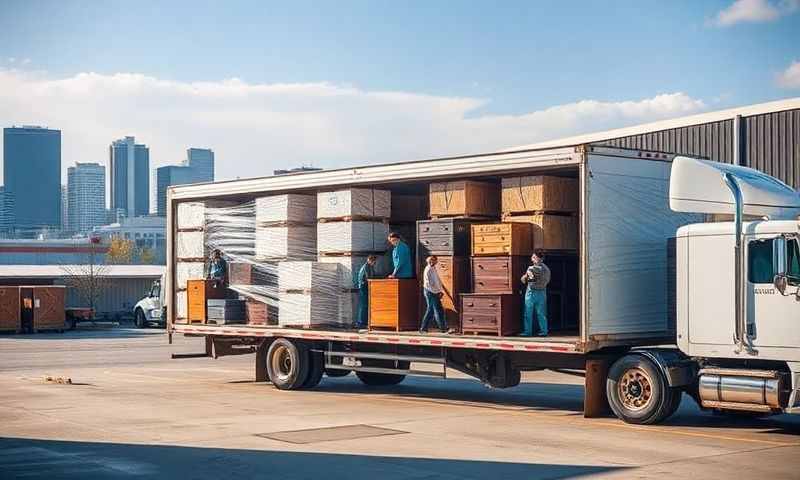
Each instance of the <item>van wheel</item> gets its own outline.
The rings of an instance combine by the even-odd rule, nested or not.
[[[308,376],[306,380],[302,385],[302,389],[312,389],[319,384],[325,371],[324,364],[325,363],[323,355],[321,352],[309,352],[309,357],[310,363]]]
[[[135,318],[135,326],[138,328],[145,328],[147,322],[144,314],[142,310],[137,308]]]
[[[387,386],[396,385],[402,382],[406,376],[398,374],[389,374],[369,372],[363,372],[357,371],[356,375],[362,383],[368,386]]]
[[[607,394],[610,406],[616,416],[627,423],[636,424],[655,424],[664,420],[677,410],[681,397],[681,390],[670,388],[660,369],[649,360],[637,355],[628,355],[616,361],[610,368],[606,385]]]
[[[277,388],[283,390],[295,390],[301,388],[308,377],[309,371],[310,356],[307,346],[301,342],[294,342],[284,338],[278,338],[271,343],[267,355],[267,373],[272,384]]]

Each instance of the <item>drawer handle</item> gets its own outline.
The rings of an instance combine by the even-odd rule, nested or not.
[[[496,307],[497,305],[497,303],[491,303],[490,306],[492,307]]]
[[[477,265],[479,269],[484,269],[484,266],[481,264],[479,264]]]
[[[467,306],[469,307],[473,307],[474,305],[474,303],[468,303]]]
[[[481,281],[476,282],[480,285],[484,285],[484,283],[485,282]]]

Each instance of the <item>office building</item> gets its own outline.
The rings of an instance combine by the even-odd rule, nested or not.
[[[158,216],[141,216],[133,218],[123,218],[120,222],[93,228],[93,234],[100,237],[105,244],[115,237],[133,241],[138,250],[147,249],[153,254],[153,264],[166,264],[166,219]]]
[[[14,198],[12,210],[14,220],[13,228],[19,236],[34,236],[44,231],[59,230],[61,225],[61,131],[37,126],[24,126],[21,127],[4,128],[3,164],[5,191],[11,194]]]
[[[166,191],[168,186],[214,181],[214,165],[215,159],[213,150],[208,149],[190,148],[187,151],[187,158],[179,165],[174,165],[159,167],[156,171],[156,211],[158,216],[166,216]]]
[[[66,230],[72,233],[85,233],[97,226],[104,225],[106,220],[105,201],[105,167],[97,163],[78,163],[73,167],[69,167],[68,172],[67,200],[68,220]]]
[[[199,182],[213,182],[215,177],[215,157],[212,149],[189,148],[187,151],[187,157],[185,165],[194,169],[194,183]]]
[[[10,236],[14,223],[14,219],[13,204],[14,200],[13,195],[6,191],[5,186],[0,186],[0,238],[6,238]]]
[[[128,217],[140,216],[149,214],[149,148],[145,145],[135,143],[135,137],[128,136],[123,139],[114,141],[109,147],[109,165],[110,205],[112,210],[123,209]]]
[[[61,185],[61,195],[60,199],[61,215],[61,223],[60,227],[62,234],[66,233],[68,230],[68,218],[69,214],[67,185]]]

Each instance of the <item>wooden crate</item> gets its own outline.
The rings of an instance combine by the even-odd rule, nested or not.
[[[50,330],[63,330],[65,327],[65,287],[61,286],[37,286],[33,288],[34,307],[33,320],[33,327],[34,331]]]
[[[513,256],[479,257],[471,257],[471,276],[472,292],[477,293],[504,293],[508,294],[520,292],[524,286],[520,280],[529,263],[529,257],[523,256]]]
[[[226,298],[226,289],[222,283],[218,281],[204,279],[202,280],[187,280],[187,319],[188,323],[206,323],[207,319],[207,299],[222,299]]]
[[[438,262],[436,268],[445,291],[441,301],[444,310],[448,328],[460,330],[460,314],[459,295],[469,291],[469,257],[437,256]],[[422,258],[419,267],[419,289],[423,289],[423,281],[422,274],[426,264]],[[420,303],[419,318],[421,319],[426,310],[426,302],[423,295],[420,295]]]
[[[427,218],[428,214],[428,196],[424,195],[392,195],[391,200],[391,214],[390,223],[403,223],[405,222],[414,223],[418,220]]]
[[[578,217],[572,216],[553,215],[545,214],[536,214],[532,215],[503,215],[503,222],[512,222],[527,223],[532,225],[532,246],[534,249],[539,248],[546,250],[577,250],[578,246]]]
[[[434,217],[438,216],[469,217],[481,217],[485,218],[498,216],[500,204],[499,197],[499,186],[492,183],[465,180],[457,181],[430,183],[429,190],[430,216]]]
[[[457,256],[470,256],[470,221],[462,219],[442,219],[440,220],[422,220],[417,223],[417,251],[421,260],[430,255]]]
[[[578,212],[578,183],[576,178],[541,176],[506,177],[502,179],[502,210],[503,214],[514,213],[553,212],[563,212],[567,213]]]
[[[417,279],[370,279],[369,284],[369,330],[380,330],[403,331],[417,330],[420,325],[417,308],[419,292],[419,285]]]
[[[528,256],[532,253],[532,224],[508,222],[510,223],[499,223],[472,225],[471,236],[472,252],[473,256],[519,255]]]
[[[519,333],[521,329],[521,305],[520,296],[516,294],[482,294],[472,293],[461,295],[461,306],[462,330],[464,334],[478,334],[504,336],[514,335]]]
[[[0,331],[8,331],[21,332],[21,311],[20,288],[16,286],[2,286],[0,289]]]
[[[247,299],[245,302],[245,313],[246,323],[249,325],[267,325],[270,321],[270,316],[269,312],[270,308],[267,304],[254,299]],[[278,321],[276,317],[274,321]]]

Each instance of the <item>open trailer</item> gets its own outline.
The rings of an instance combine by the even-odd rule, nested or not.
[[[794,410],[800,402],[800,277],[798,238],[800,195],[781,182],[752,170],[700,161],[664,153],[580,145],[554,149],[514,151],[175,187],[168,189],[167,310],[169,333],[205,336],[207,356],[254,353],[256,378],[287,390],[314,388],[324,373],[333,376],[354,371],[366,385],[398,384],[406,375],[431,375],[446,378],[448,368],[473,376],[489,386],[503,388],[518,385],[521,371],[549,368],[585,371],[585,415],[594,416],[610,407],[617,416],[631,423],[656,423],[674,413],[684,391],[705,408],[735,412],[775,413]],[[432,181],[468,179],[499,183],[506,176],[547,174],[577,179],[577,260],[574,264],[578,298],[573,320],[554,335],[542,338],[448,335],[327,329],[286,328],[266,325],[216,325],[183,323],[176,318],[176,215],[181,202],[213,201],[250,202],[259,196],[290,193],[311,193],[345,187],[388,188],[393,194],[424,193]],[[748,269],[768,239],[770,272],[760,274],[769,284],[754,283]],[[735,221],[700,225],[709,214],[735,214]],[[744,215],[771,216],[761,221],[743,222]],[[680,185],[669,182],[680,162]],[[697,257],[693,244],[709,250]]]

